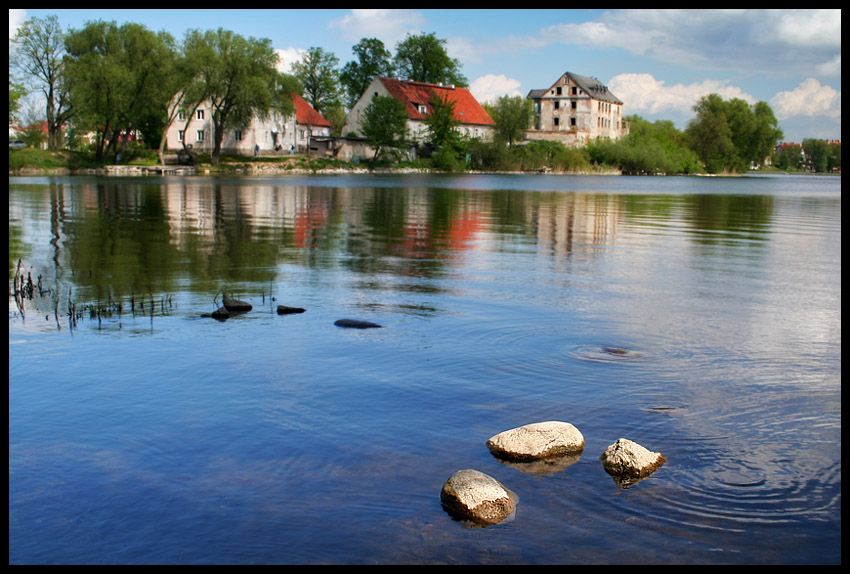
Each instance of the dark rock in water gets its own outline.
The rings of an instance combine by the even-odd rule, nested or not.
[[[211,317],[218,320],[225,320],[231,316],[231,314],[226,307],[223,306],[210,314]]]
[[[252,310],[252,305],[246,302],[239,300],[229,298],[225,296],[223,299],[224,306],[228,311],[233,312],[246,312]]]
[[[334,324],[339,327],[354,328],[362,329],[369,328],[381,328],[382,326],[378,324],[366,321],[359,320],[353,319],[338,319]]]
[[[280,304],[277,308],[277,314],[282,315],[287,314],[291,314],[304,313],[305,309],[301,308],[285,306]]]
[[[623,356],[629,354],[629,351],[625,349],[616,347],[603,347],[602,350],[607,353],[613,355]]]

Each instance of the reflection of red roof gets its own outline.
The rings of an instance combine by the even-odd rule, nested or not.
[[[406,105],[409,119],[424,120],[430,112],[432,107],[430,103],[432,95],[436,94],[446,101],[454,103],[454,119],[464,124],[489,125],[494,125],[494,122],[486,111],[472,95],[468,89],[459,87],[410,81],[404,81],[381,77],[380,81],[392,96]],[[425,106],[425,113],[420,112],[420,106]]]
[[[293,99],[296,109],[296,120],[298,124],[305,125],[328,127],[332,125],[302,97],[296,94]]]

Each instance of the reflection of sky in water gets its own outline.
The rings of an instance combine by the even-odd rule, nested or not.
[[[82,321],[73,329],[53,318],[54,296],[30,304],[25,322],[10,299],[10,531],[10,560],[53,556],[58,562],[106,556],[118,562],[146,556],[168,561],[371,561],[484,562],[490,542],[453,524],[439,509],[439,485],[458,468],[479,467],[519,494],[516,520],[493,531],[502,546],[497,561],[592,562],[615,547],[614,562],[772,562],[837,560],[840,496],[840,180],[827,178],[379,177],[255,178],[123,179],[12,179],[10,194],[10,262],[42,274],[64,310],[70,286],[75,302],[172,294],[175,308]],[[586,452],[566,468],[541,474],[518,471],[492,460],[483,442],[497,432],[534,421],[562,419],[575,423],[587,440]],[[663,453],[669,461],[651,477],[627,489],[619,489],[599,467],[598,454],[621,436]],[[223,287],[255,306],[253,313],[221,323],[200,318]],[[386,326],[368,333],[334,328],[341,317],[364,318]],[[303,315],[277,316],[275,304],[305,307]],[[174,532],[195,532],[182,538],[182,554],[173,546]]]

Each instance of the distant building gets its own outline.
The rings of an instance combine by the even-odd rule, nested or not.
[[[298,94],[293,97],[295,108],[295,115],[284,117],[273,112],[266,118],[254,117],[245,127],[228,129],[222,140],[222,154],[252,155],[257,148],[260,153],[278,152],[287,153],[292,150],[301,151],[307,150],[313,138],[331,136],[331,124]],[[212,111],[210,102],[204,102],[195,110],[192,119],[180,114],[169,128],[167,137],[166,150],[180,150],[184,144],[191,145],[195,152],[211,152],[214,147],[214,125],[212,119]]]
[[[492,138],[495,126],[493,120],[468,89],[447,84],[437,84],[376,77],[361,96],[348,115],[342,134],[347,136],[353,133],[362,136],[361,124],[365,110],[375,96],[391,96],[404,104],[408,114],[408,134],[415,142],[424,142],[427,138],[428,127],[425,121],[432,110],[431,97],[436,94],[444,100],[454,104],[454,118],[461,123],[457,127],[458,132],[465,136],[487,140]]]
[[[527,139],[536,140],[542,139],[559,141],[570,147],[579,147],[596,138],[606,138],[617,140],[629,133],[629,123],[623,119],[623,103],[597,79],[566,72],[556,82],[546,89],[531,90],[527,96],[534,104],[536,119],[534,128],[526,132]]]

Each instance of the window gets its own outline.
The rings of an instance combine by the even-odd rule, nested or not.
[[[197,130],[196,135],[196,141],[199,142],[203,142],[204,140],[204,130]]]
[[[556,117],[554,119],[554,126],[559,126],[559,119],[560,118]]]
[[[202,109],[198,109],[196,114],[196,118],[199,120],[203,120],[204,118],[204,110]]]
[[[185,111],[182,110],[178,112],[177,116],[177,120],[181,121],[185,121],[186,117],[186,115]]]
[[[576,110],[577,108],[577,101],[573,100],[572,102],[571,100],[571,109]]]
[[[559,109],[559,105],[560,101],[559,100],[555,100],[554,103],[554,109]]]
[[[556,94],[560,96],[561,94],[562,96],[562,89],[559,85],[556,89]]]
[[[420,104],[419,103],[418,108],[419,113],[424,114],[428,113],[427,112],[427,107],[424,105]]]
[[[237,129],[237,130],[234,131],[234,137],[235,141],[242,141],[242,130]]]
[[[182,142],[183,141],[184,141],[185,130],[179,130],[178,133],[178,141]]]

